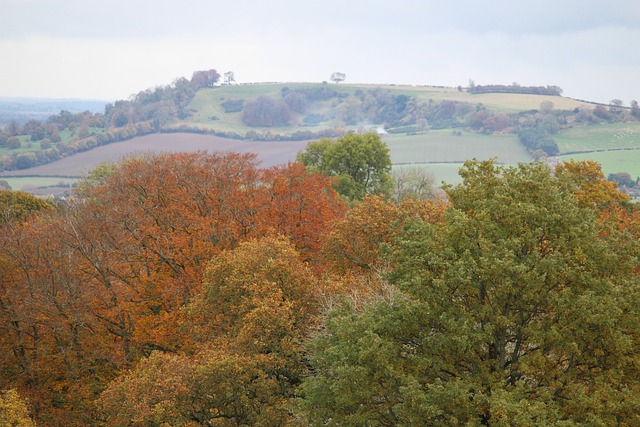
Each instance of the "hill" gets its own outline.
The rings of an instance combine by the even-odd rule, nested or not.
[[[189,134],[211,135],[229,140],[220,147],[234,147],[233,141],[245,141],[244,148],[272,160],[278,156],[285,162],[295,157],[295,152],[283,154],[280,145],[271,147],[272,141],[306,141],[338,136],[348,132],[378,131],[390,147],[394,167],[423,167],[434,173],[438,181],[457,182],[457,168],[468,158],[486,159],[496,157],[499,162],[510,164],[541,158],[591,158],[602,161],[604,173],[628,172],[632,177],[640,176],[640,150],[639,111],[635,102],[630,109],[617,104],[604,106],[562,97],[557,87],[537,88],[492,85],[478,91],[457,87],[308,83],[273,83],[214,86],[219,77],[214,69],[195,73],[191,80],[179,79],[170,85],[142,91],[128,100],[106,105],[104,114],[87,111],[73,114],[65,110],[43,122],[31,121],[10,133],[0,134],[0,168],[5,169],[4,176],[53,175],[56,168],[71,172],[80,161],[88,167],[115,154],[136,151],[137,138],[144,135],[144,150],[171,146],[177,149],[190,149]],[[106,145],[112,146],[106,151],[95,151],[90,162],[73,157]],[[31,184],[24,178],[5,178],[15,188]],[[614,154],[624,151],[625,162]],[[214,143],[208,149],[221,149]]]

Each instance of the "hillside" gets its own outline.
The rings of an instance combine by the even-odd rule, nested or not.
[[[220,150],[233,145],[232,140],[245,140],[247,149],[274,159],[283,145],[271,147],[272,141],[306,141],[339,136],[347,132],[378,131],[390,147],[394,167],[422,167],[433,173],[438,181],[457,182],[457,170],[464,160],[497,158],[500,163],[513,164],[539,158],[590,159],[601,161],[606,174],[625,172],[634,178],[640,175],[640,130],[637,103],[630,108],[617,105],[604,106],[554,95],[507,92],[522,89],[514,86],[500,86],[507,93],[474,93],[466,88],[419,86],[307,83],[274,83],[212,86],[215,69],[188,79],[178,80],[171,85],[142,91],[129,100],[107,105],[104,114],[87,112],[73,114],[64,111],[41,122],[33,120],[14,130],[15,135],[0,135],[0,168],[4,177],[33,175],[61,177],[55,170],[74,171],[74,164],[82,163],[88,168],[98,162],[134,151],[137,137],[146,135],[145,150],[157,140],[158,146],[189,150],[188,134],[209,134],[232,141],[221,146],[214,144],[205,149]],[[95,152],[90,163],[73,157],[78,154],[116,143],[109,150],[111,157],[101,158],[99,152]],[[5,178],[14,189],[39,186],[25,178]],[[283,163],[295,157],[293,152],[282,156]],[[162,138],[152,136],[160,133],[165,134]]]

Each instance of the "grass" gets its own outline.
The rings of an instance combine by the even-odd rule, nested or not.
[[[47,187],[61,185],[70,186],[77,181],[77,179],[54,177],[0,177],[1,180],[6,180],[13,190],[19,190],[23,191],[35,188]]]
[[[563,161],[572,159],[577,161],[590,160],[600,163],[602,167],[603,173],[607,176],[611,173],[628,172],[632,178],[640,177],[640,150],[625,150],[584,153],[558,156],[558,159]]]
[[[461,163],[467,160],[475,158],[479,160],[484,160],[496,157],[499,162],[510,164],[532,161],[530,156],[514,135],[503,135],[499,136],[474,134],[465,132],[460,135],[454,135],[451,131],[439,130],[417,135],[390,135],[383,137],[390,149],[393,164],[447,163]]]
[[[491,135],[482,135],[464,132],[460,135],[456,135],[449,131],[439,130],[417,135],[387,135],[383,139],[388,144],[394,169],[413,168],[420,168],[433,174],[438,185],[442,182],[456,184],[462,182],[458,172],[463,165],[464,161],[472,159],[485,160],[495,157],[499,162],[514,165],[520,162],[526,163],[533,160],[514,135],[497,136]]]
[[[450,100],[475,104],[481,103],[486,107],[492,110],[505,113],[515,113],[528,110],[539,109],[540,105],[543,101],[552,101],[555,109],[562,110],[572,110],[576,108],[583,107],[593,108],[593,105],[572,99],[555,96],[520,94],[502,94],[498,93],[478,94],[470,94],[465,91],[459,91],[455,88],[439,87],[413,86],[378,85],[351,85],[355,88],[366,90],[377,88],[381,88],[387,90],[391,93],[397,95],[403,94],[409,96],[414,96],[422,100],[427,100],[431,99],[435,101]],[[341,87],[346,89],[347,85]]]
[[[626,123],[617,123],[575,127],[562,132],[554,137],[559,147],[561,153],[625,148],[640,148],[640,122],[628,122]]]
[[[244,133],[251,130],[261,133],[269,131],[273,133],[286,134],[301,130],[315,130],[339,127],[340,123],[336,121],[327,121],[316,127],[308,127],[300,126],[304,115],[298,115],[293,118],[293,126],[278,128],[250,128],[241,123],[241,113],[226,113],[221,105],[225,100],[242,99],[247,103],[261,96],[268,96],[279,99],[283,88],[295,89],[302,88],[327,87],[342,93],[353,95],[358,91],[381,89],[395,95],[405,95],[426,101],[431,99],[435,101],[450,100],[476,104],[481,103],[489,109],[504,113],[515,113],[528,110],[538,109],[543,101],[552,101],[556,109],[574,109],[588,104],[566,98],[550,96],[518,94],[472,94],[452,88],[437,88],[433,87],[357,84],[285,83],[273,83],[269,84],[252,84],[225,86],[202,90],[198,92],[188,108],[195,113],[185,121],[177,123],[176,127],[182,124],[192,127],[205,128],[228,132]],[[316,105],[314,109],[307,111],[306,114],[315,113],[335,113],[335,104],[343,100],[332,99],[323,104]]]

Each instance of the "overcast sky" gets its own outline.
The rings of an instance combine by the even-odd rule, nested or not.
[[[333,71],[346,73],[347,82],[466,86],[471,78],[477,84],[557,85],[564,89],[565,96],[607,103],[612,99],[640,100],[640,0],[383,0],[329,0],[319,1],[291,0],[67,0],[0,0],[0,97],[43,97],[117,100],[153,86],[169,84],[178,77],[190,78],[193,71],[213,68],[219,72],[234,71],[238,83],[259,82],[319,82],[328,79]]]

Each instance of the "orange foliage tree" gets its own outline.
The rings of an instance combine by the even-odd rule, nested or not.
[[[81,185],[75,197],[49,215],[26,222],[10,221],[0,228],[0,326],[10,332],[0,336],[0,366],[7,374],[0,377],[0,387],[14,386],[27,393],[36,408],[38,420],[50,425],[85,425],[93,415],[87,408],[92,400],[120,369],[132,367],[139,358],[156,350],[175,352],[190,347],[191,339],[179,328],[182,310],[200,290],[204,273],[210,260],[248,240],[266,235],[283,235],[311,261],[319,249],[320,236],[334,219],[343,214],[344,206],[325,177],[308,173],[297,163],[265,170],[258,168],[254,155],[183,153],[135,157],[113,166],[102,168]]]
[[[306,370],[303,360],[302,342],[315,322],[318,311],[315,294],[319,283],[293,246],[284,237],[267,237],[239,244],[236,249],[225,251],[212,260],[205,276],[203,289],[188,307],[183,331],[194,338],[192,351],[179,355],[170,355],[154,352],[148,360],[144,360],[130,373],[110,385],[100,398],[103,420],[110,425],[146,425],[153,424],[184,425],[193,420],[199,425],[233,426],[248,425],[286,425],[291,419],[291,409],[289,401]]]

